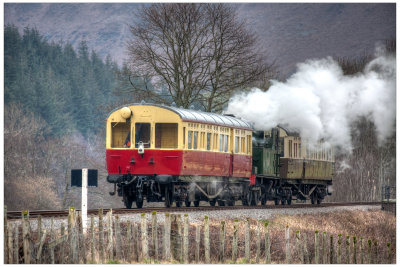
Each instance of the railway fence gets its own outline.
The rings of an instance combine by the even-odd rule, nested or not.
[[[252,219],[228,221],[211,221],[206,215],[202,222],[190,222],[188,214],[163,214],[163,221],[159,220],[161,216],[155,212],[150,215],[142,213],[139,220],[124,221],[110,210],[104,217],[103,210],[99,209],[97,226],[93,213],[90,217],[88,231],[84,233],[80,214],[70,207],[67,226],[63,222],[57,230],[52,218],[50,229],[42,228],[42,218],[29,219],[29,211],[22,212],[20,223],[8,222],[5,215],[4,243],[4,263],[21,264],[44,264],[129,263],[249,263],[342,264],[362,264],[395,263],[395,249],[390,243],[380,244],[374,240],[360,237],[329,233],[316,230],[297,230],[289,225],[283,225],[267,221],[260,221]],[[33,220],[37,224],[36,231],[32,231]]]

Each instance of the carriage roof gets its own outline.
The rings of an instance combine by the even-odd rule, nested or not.
[[[133,106],[142,105],[153,106],[166,109],[178,114],[183,121],[197,122],[202,123],[211,124],[215,124],[228,127],[239,128],[244,128],[252,131],[252,127],[249,122],[237,118],[230,115],[224,115],[213,113],[175,107],[155,104],[147,104],[135,103],[133,104],[128,104],[120,107],[112,111],[110,114],[115,111],[123,107],[128,106]]]

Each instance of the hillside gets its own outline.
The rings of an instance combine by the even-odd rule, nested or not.
[[[358,55],[365,50],[372,51],[378,42],[395,37],[396,26],[396,17],[395,4],[294,4],[258,3],[256,4],[238,4],[239,16],[247,20],[251,29],[258,33],[262,45],[270,57],[275,60],[284,76],[294,71],[295,64],[310,58],[318,58],[328,56],[347,56]],[[134,12],[139,5],[138,3],[110,4],[36,4],[32,3],[24,4],[6,3],[4,10],[5,25],[14,24],[21,29],[27,26],[35,27],[51,41],[70,41],[76,48],[81,40],[86,40],[90,48],[96,50],[104,59],[107,54],[120,63],[125,59],[126,50],[125,43],[130,38],[129,25],[133,23],[134,17]]]

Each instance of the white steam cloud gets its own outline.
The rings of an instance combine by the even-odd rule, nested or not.
[[[318,60],[310,60],[298,65],[298,71],[285,82],[273,81],[272,85],[268,91],[264,92],[257,88],[253,88],[250,93],[237,95],[232,98],[227,108],[226,113],[234,114],[253,123],[256,130],[265,130],[280,125],[284,125],[293,130],[297,130],[302,138],[314,143],[322,139],[331,145],[339,146],[347,150],[351,150],[351,124],[361,116],[367,116],[376,126],[378,141],[381,142],[393,134],[395,128],[396,108],[396,60],[394,56],[380,55],[370,62],[362,73],[351,76],[345,76],[337,62],[330,57]]]

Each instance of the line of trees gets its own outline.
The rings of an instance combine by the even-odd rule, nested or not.
[[[4,31],[4,95],[5,103],[21,103],[25,109],[38,115],[46,122],[49,128],[47,134],[55,136],[62,136],[77,130],[85,136],[98,132],[103,125],[104,119],[107,113],[106,106],[113,97],[111,89],[115,86],[115,73],[119,67],[108,57],[104,62],[94,51],[90,51],[85,41],[80,42],[77,53],[71,44],[49,43],[35,28],[25,28],[21,37],[17,27],[7,24]]]

